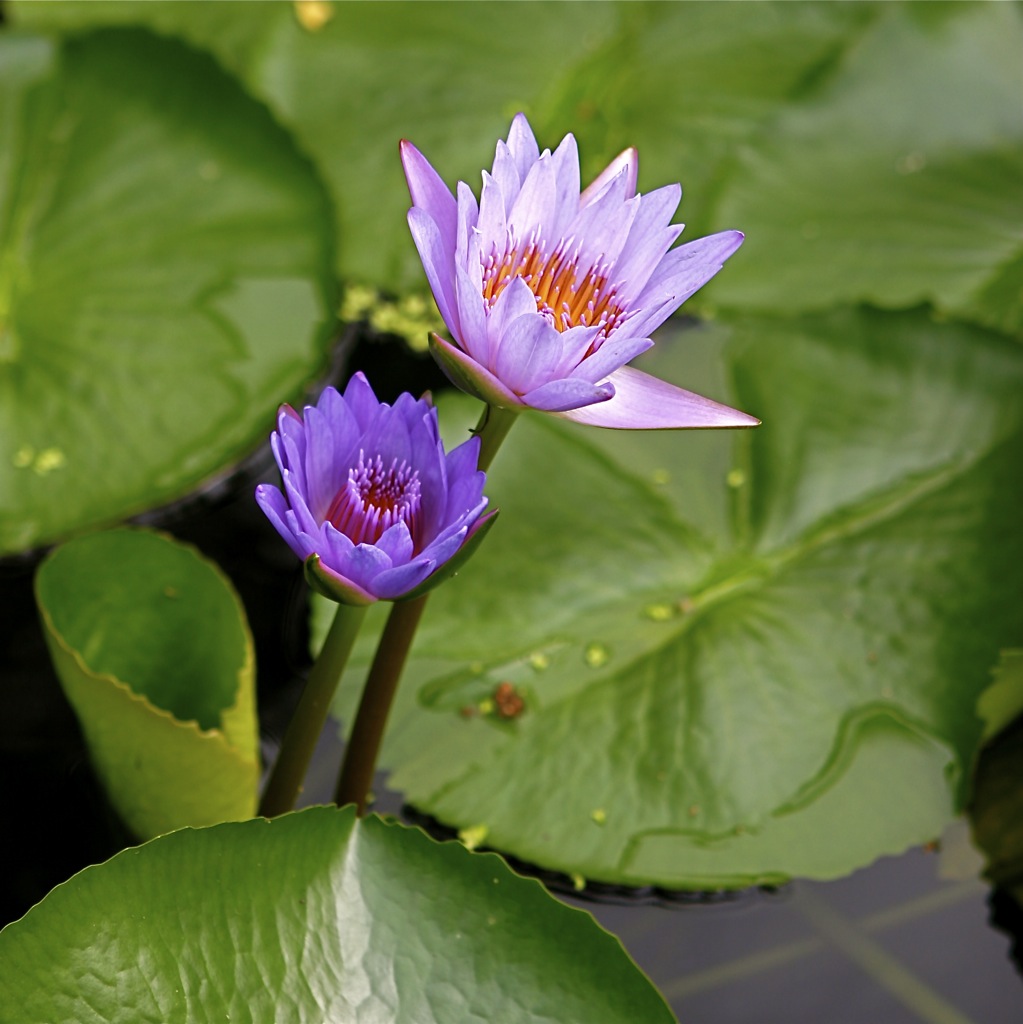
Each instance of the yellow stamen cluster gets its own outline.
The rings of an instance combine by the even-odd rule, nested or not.
[[[538,311],[549,315],[559,332],[578,326],[601,325],[603,338],[612,332],[623,317],[625,311],[617,304],[615,288],[609,285],[606,266],[595,264],[584,270],[580,265],[578,251],[571,253],[567,242],[560,242],[549,255],[535,239],[522,246],[509,245],[502,254],[496,250],[483,262],[483,295],[491,308],[509,282],[516,277],[522,278],[534,294]]]

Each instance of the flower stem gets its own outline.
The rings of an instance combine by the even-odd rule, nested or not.
[[[487,471],[501,445],[518,416],[516,412],[489,405],[484,409],[479,422],[473,433],[481,438],[481,445],[477,469]]]
[[[259,813],[267,818],[292,810],[300,791],[315,747],[324,726],[332,699],[366,613],[367,607],[339,604],[331,627],[318,657],[312,667],[298,705],[290,722],[262,798]]]
[[[418,598],[394,603],[377,647],[346,748],[335,796],[337,805],[355,803],[359,815],[364,815],[377,759],[390,710],[413,639],[430,594]],[[482,438],[478,468],[486,471],[517,417],[517,413],[487,405],[474,432]]]
[[[390,709],[419,621],[425,608],[428,594],[412,600],[396,602],[393,606],[380,639],[366,683],[345,752],[335,798],[337,805],[355,803],[359,815],[364,814],[378,754]]]

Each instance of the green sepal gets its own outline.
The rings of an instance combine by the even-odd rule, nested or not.
[[[352,583],[346,582],[323,567],[319,554],[314,553],[303,562],[305,578],[312,590],[337,603],[355,606],[366,606],[375,603],[377,599]]]

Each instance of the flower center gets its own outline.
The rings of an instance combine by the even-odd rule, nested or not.
[[[579,326],[602,326],[600,338],[606,338],[624,318],[625,310],[617,302],[615,287],[608,282],[610,266],[596,263],[588,267],[580,263],[580,252],[570,252],[571,240],[562,240],[549,254],[534,235],[525,245],[510,244],[502,254],[496,249],[483,263],[483,294],[489,307],[493,306],[501,292],[514,277],[521,277],[534,293],[538,311],[548,315],[557,329],[563,331]]]
[[[375,544],[385,531],[397,522],[403,521],[407,524],[415,544],[421,500],[420,475],[403,460],[400,464],[395,458],[386,469],[380,456],[367,460],[360,449],[358,464],[348,470],[348,478],[336,495],[325,518],[355,543]]]

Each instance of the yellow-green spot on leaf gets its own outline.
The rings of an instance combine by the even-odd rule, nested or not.
[[[485,824],[478,824],[458,831],[458,838],[467,849],[474,850],[484,843],[489,833],[489,827]]]
[[[646,606],[644,609],[645,616],[653,621],[660,622],[669,621],[678,611],[678,607],[668,603],[656,603]]]
[[[13,465],[17,468],[27,468],[31,466],[35,455],[34,449],[28,445],[22,445],[15,453],[12,459]]]
[[[659,468],[653,471],[652,476],[652,480],[655,485],[663,486],[670,482],[670,474],[667,469]]]
[[[41,451],[36,455],[32,469],[38,475],[43,476],[55,470],[63,468],[66,464],[66,457],[62,449],[51,447]]]
[[[474,661],[469,664],[469,671],[476,675],[482,674],[484,670],[484,664],[480,661]]]
[[[485,698],[479,702],[477,706],[480,714],[485,715],[493,713],[495,706],[494,701],[490,698]]]
[[[602,826],[606,823],[607,815],[605,808],[596,808],[591,813],[591,819],[598,825]]]
[[[550,661],[547,655],[540,652],[534,652],[529,657],[529,663],[534,670],[538,671],[542,671],[549,667]]]
[[[610,659],[610,653],[607,647],[602,644],[594,642],[588,645],[584,651],[584,660],[587,665],[592,668],[599,668],[604,666]]]
[[[736,468],[729,471],[726,477],[727,485],[731,488],[736,489],[744,485],[746,481],[746,476],[743,470]]]
[[[586,880],[584,876],[578,872],[574,872],[569,875],[575,892],[580,892],[584,890],[586,884]]]

